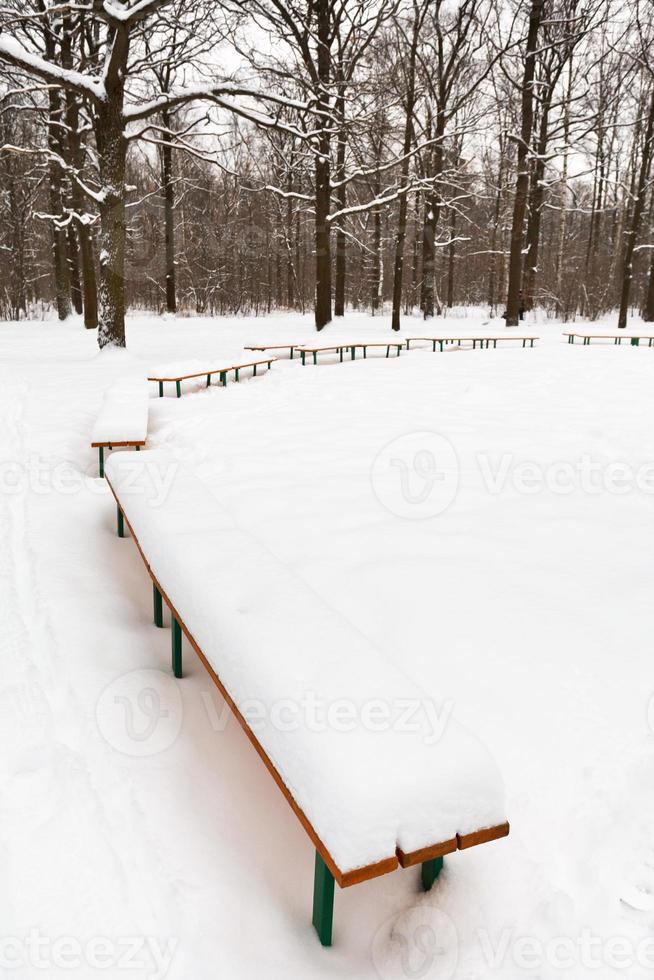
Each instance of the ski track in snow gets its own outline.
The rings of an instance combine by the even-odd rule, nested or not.
[[[540,462],[573,458],[583,449],[610,460],[653,460],[651,356],[647,349],[567,347],[556,324],[537,324],[544,341],[534,350],[411,354],[394,361],[306,367],[281,361],[256,382],[151,402],[151,443],[194,463],[216,496],[246,528],[406,671],[454,697],[457,717],[487,740],[507,777],[512,836],[505,842],[454,855],[433,893],[421,895],[409,870],[336,894],[334,949],[322,951],[310,928],[312,853],[309,842],[234,723],[216,731],[220,701],[199,664],[187,653],[181,733],[164,750],[141,758],[116,749],[95,718],[104,688],[137,670],[169,671],[169,631],[152,628],[149,583],[132,543],[115,539],[112,501],[93,479],[73,493],[0,494],[2,613],[0,844],[2,936],[100,937],[176,944],[167,977],[335,977],[454,980],[652,976],[640,961],[618,968],[608,955],[611,941],[621,936],[633,949],[654,932],[653,751],[646,710],[651,691],[651,497],[528,498],[509,490],[493,500],[464,491],[444,517],[434,522],[398,522],[369,497],[370,447],[404,432],[437,429],[456,441],[464,484],[475,483],[474,447]],[[65,461],[78,473],[96,471],[88,436],[105,388],[122,374],[137,375],[158,362],[217,353],[229,359],[246,343],[311,335],[308,317],[221,321],[130,318],[129,352],[98,352],[79,324],[0,325],[2,462],[45,459],[47,474]],[[50,964],[45,976],[122,977],[126,971],[115,961],[102,971],[83,963],[76,971]],[[599,940],[600,965],[582,963],[578,940],[586,929]],[[516,962],[518,943],[528,937],[541,944],[531,967]],[[548,945],[563,938],[573,943],[573,965],[562,966]],[[133,977],[156,977],[155,963],[143,946]],[[380,333],[382,321],[351,317],[349,332]],[[45,972],[27,961],[8,975],[32,980]],[[466,333],[474,316],[449,325]]]

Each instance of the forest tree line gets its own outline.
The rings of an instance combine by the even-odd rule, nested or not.
[[[654,321],[654,25],[649,0],[314,0],[101,0],[62,2],[11,0],[0,9],[0,317],[19,320],[54,306],[61,320],[76,310],[90,329],[99,326],[99,343],[123,343],[126,308],[206,314],[266,313],[276,309],[314,310],[318,329],[351,308],[379,313],[391,309],[394,329],[408,312],[433,317],[456,305],[480,305],[514,325],[524,311],[539,307],[560,318],[597,317],[616,308],[619,327],[632,311]]]

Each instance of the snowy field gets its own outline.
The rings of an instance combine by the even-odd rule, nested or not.
[[[420,892],[418,868],[400,871],[336,893],[333,949],[321,949],[310,922],[314,851],[309,840],[194,655],[185,648],[185,679],[170,679],[170,632],[152,627],[151,584],[132,541],[115,537],[115,507],[88,442],[106,387],[121,376],[140,376],[158,364],[208,357],[243,359],[244,343],[314,341],[310,318],[203,320],[139,317],[128,320],[128,352],[100,352],[78,323],[0,324],[2,666],[0,685],[0,904],[2,976],[277,980],[352,977],[356,980],[651,977],[654,966],[654,693],[651,567],[654,553],[654,348],[568,345],[552,321],[523,325],[543,338],[533,350],[507,345],[496,350],[414,350],[401,356],[305,366],[282,357],[265,376],[223,388],[186,385],[184,397],[150,398],[148,443],[192,467],[234,519],[481,739],[497,761],[506,781],[510,838],[446,857],[445,870],[430,893]],[[352,316],[319,339],[392,337],[385,320]],[[503,323],[472,315],[433,323],[434,332],[504,331]],[[419,319],[405,322],[405,335],[422,334]]]

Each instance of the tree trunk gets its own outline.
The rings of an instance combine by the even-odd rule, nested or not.
[[[423,311],[424,319],[429,319],[433,317],[435,312],[435,291],[434,287],[435,269],[435,242],[439,216],[440,204],[437,190],[433,190],[427,197],[423,233]],[[434,149],[433,158],[433,172],[431,176],[436,180],[441,177],[443,166],[443,150],[442,139],[445,128],[445,121],[443,113],[439,112],[435,134],[439,139]]]
[[[654,252],[651,259],[649,272],[647,293],[643,311],[643,319],[647,322],[654,322]]]
[[[521,92],[521,133],[517,151],[517,175],[511,236],[506,321],[506,326],[518,326],[521,307],[522,253],[524,225],[529,186],[529,171],[528,160],[532,136],[533,120],[533,86],[535,70],[537,38],[543,11],[544,0],[531,0],[530,16],[525,58],[525,66]]]
[[[331,259],[329,222],[331,187],[330,158],[330,124],[325,115],[316,116],[320,129],[315,167],[315,225],[316,281],[315,322],[317,331],[321,330],[332,320],[331,304]],[[325,114],[329,115],[330,57],[331,36],[330,23],[330,0],[317,0],[318,52],[317,56],[319,87],[318,100],[318,109]]]
[[[528,311],[534,308],[536,276],[538,265],[541,220],[544,197],[545,156],[549,135],[549,113],[552,90],[551,85],[542,106],[542,110],[537,147],[537,156],[532,175],[527,223],[525,268],[523,274],[523,290],[524,306]]]
[[[345,175],[345,162],[347,137],[345,126],[345,97],[343,89],[344,82],[339,79],[341,89],[337,102],[337,114],[339,122],[338,142],[336,156],[336,168],[337,180],[340,184],[336,191],[337,205],[339,210],[345,209],[347,202],[347,195],[346,186],[343,182]],[[344,316],[345,310],[346,278],[346,237],[342,229],[345,218],[340,218],[336,233],[335,282],[334,309],[334,315],[338,317]]]
[[[642,216],[644,210],[647,186],[651,162],[652,150],[652,143],[654,136],[654,85],[650,97],[650,104],[646,127],[638,180],[636,188],[631,218],[628,229],[624,235],[622,285],[618,324],[618,328],[622,329],[626,328],[631,287],[633,276],[633,257]]]
[[[414,22],[407,69],[406,111],[400,184],[402,188],[406,187],[409,170],[409,158],[413,137],[413,115],[415,107],[415,84],[417,52],[422,16],[414,9]],[[400,327],[404,258],[407,224],[408,195],[406,191],[400,195],[394,267],[392,319],[391,327],[395,331],[399,331]]]
[[[63,217],[62,171],[60,165],[52,159],[49,165],[48,179],[49,185],[49,204],[52,217],[52,249],[53,273],[58,320],[64,320],[71,314],[70,289],[70,281],[66,230],[57,224]],[[48,127],[48,144],[50,149],[59,156],[63,156],[62,148],[63,116],[61,94],[50,87],[48,92],[49,104]]]
[[[67,258],[69,269],[69,274],[71,293],[71,300],[73,307],[78,315],[83,313],[83,306],[82,293],[79,270],[79,252],[75,228],[72,222],[68,224],[66,231],[67,245]]]
[[[110,345],[125,347],[125,281],[124,276],[126,236],[125,211],[125,180],[126,142],[123,132],[121,105],[116,98],[108,98],[98,113],[96,135],[100,176],[104,197],[100,205],[100,263],[98,343],[101,348]]]
[[[98,308],[96,274],[92,234],[88,225],[82,218],[86,211],[84,194],[74,177],[71,181],[71,199],[73,209],[78,216],[76,228],[82,279],[84,324],[86,329],[96,329],[98,324]],[[83,172],[84,162],[79,122],[79,97],[71,91],[66,91],[66,102],[67,141],[70,160],[78,173]],[[62,65],[69,69],[73,67],[71,29],[69,20],[64,17],[64,29],[62,35]]]
[[[173,314],[177,312],[176,291],[174,213],[175,201],[172,167],[172,143],[167,131],[170,130],[171,122],[170,114],[165,111],[162,115],[163,130],[161,154],[162,158],[162,188],[164,203],[165,244],[165,283],[166,311]]]
[[[452,206],[450,220],[450,236],[451,240],[449,245],[448,266],[447,299],[447,305],[450,310],[453,306],[454,292],[455,257],[456,251],[455,247],[456,223],[456,209]]]
[[[561,181],[560,186],[560,208],[555,275],[556,279],[556,311],[558,316],[564,308],[566,321],[568,312],[566,304],[562,303],[565,244],[567,225],[568,193],[569,144],[570,124],[570,106],[573,84],[573,61],[571,56],[569,64],[568,84],[564,109],[563,132],[564,142]]]

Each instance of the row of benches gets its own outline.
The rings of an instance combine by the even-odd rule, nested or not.
[[[623,340],[627,341],[633,346],[639,346],[641,340],[648,341],[648,347],[654,346],[654,335],[645,334],[637,335],[621,333],[610,334],[604,333],[572,332],[564,332],[563,336],[568,337],[568,344],[574,344],[576,338],[582,339],[583,345],[590,345],[592,340],[613,340],[614,345],[621,345]]]
[[[139,451],[145,444],[147,432],[148,394],[144,382],[120,381],[108,390],[92,434],[91,447],[98,449],[100,477],[104,475],[105,452],[114,448],[134,448]],[[523,348],[528,342],[532,347],[537,337],[510,335],[493,337],[482,336],[456,337],[443,336],[413,337],[398,342],[361,341],[330,345],[311,345],[296,343],[245,346],[246,350],[265,354],[271,351],[288,351],[291,360],[298,351],[304,366],[310,357],[315,365],[320,353],[337,353],[342,363],[347,353],[353,361],[358,350],[366,359],[369,348],[385,348],[387,359],[394,352],[398,357],[405,344],[408,351],[412,342],[431,341],[434,352],[437,345],[459,344],[463,341],[472,342],[473,347],[496,346],[499,340],[521,340]],[[277,357],[272,355],[263,358],[225,365],[205,364],[198,362],[164,366],[148,375],[147,381],[157,383],[159,397],[163,397],[165,384],[174,384],[177,398],[181,398],[182,382],[206,377],[206,388],[211,385],[213,377],[217,376],[219,384],[226,386],[230,374],[237,383],[243,370],[251,369],[254,377],[259,369],[265,367],[269,370]]]
[[[319,345],[315,346],[301,343],[293,343],[245,346],[245,349],[255,352],[280,351],[288,351],[291,361],[297,351],[300,355],[302,364],[306,364],[309,357],[316,365],[318,353],[338,353],[341,363],[348,352],[353,361],[356,357],[356,351],[361,350],[365,359],[369,348],[385,348],[387,359],[391,354],[392,350],[398,357],[403,349],[410,350],[413,342],[428,342],[432,344],[432,350],[436,351],[437,344],[442,352],[445,346],[452,345],[460,346],[465,342],[472,343],[472,348],[489,349],[491,345],[496,348],[499,341],[520,341],[523,348],[527,346],[533,347],[535,341],[541,339],[537,336],[527,335],[503,334],[494,336],[482,335],[457,336],[436,335],[408,337],[401,341],[372,341],[346,342],[329,345]]]
[[[104,472],[104,457],[106,449],[131,447],[138,450],[145,445],[147,429],[147,391],[141,382],[121,382],[107,391],[101,412],[94,428],[91,445],[99,450],[99,469],[101,477]],[[509,341],[521,342],[523,348],[527,346],[533,348],[538,336],[507,333],[499,335],[479,335],[453,336],[444,334],[415,336],[392,342],[369,341],[346,342],[329,345],[310,345],[297,342],[266,345],[249,345],[244,348],[252,352],[288,351],[291,361],[298,352],[304,366],[309,359],[316,365],[319,354],[338,354],[341,363],[348,354],[353,361],[360,349],[365,359],[369,348],[385,348],[387,358],[394,352],[398,358],[403,348],[410,350],[412,343],[431,343],[433,350],[471,342],[473,350],[478,346],[482,349],[496,348],[498,343]],[[197,363],[164,367],[149,374],[147,381],[157,383],[159,396],[164,397],[164,384],[174,384],[177,398],[181,397],[181,385],[183,381],[206,377],[206,387],[210,386],[213,377],[218,375],[219,383],[225,387],[230,373],[238,383],[242,371],[250,368],[255,377],[260,367],[271,368],[277,356],[269,356],[264,358],[241,363],[218,366]],[[646,340],[649,346],[654,346],[654,335],[611,334],[574,331],[562,333],[572,345],[578,337],[587,346],[594,340],[613,340],[617,346],[627,339],[634,347]]]

